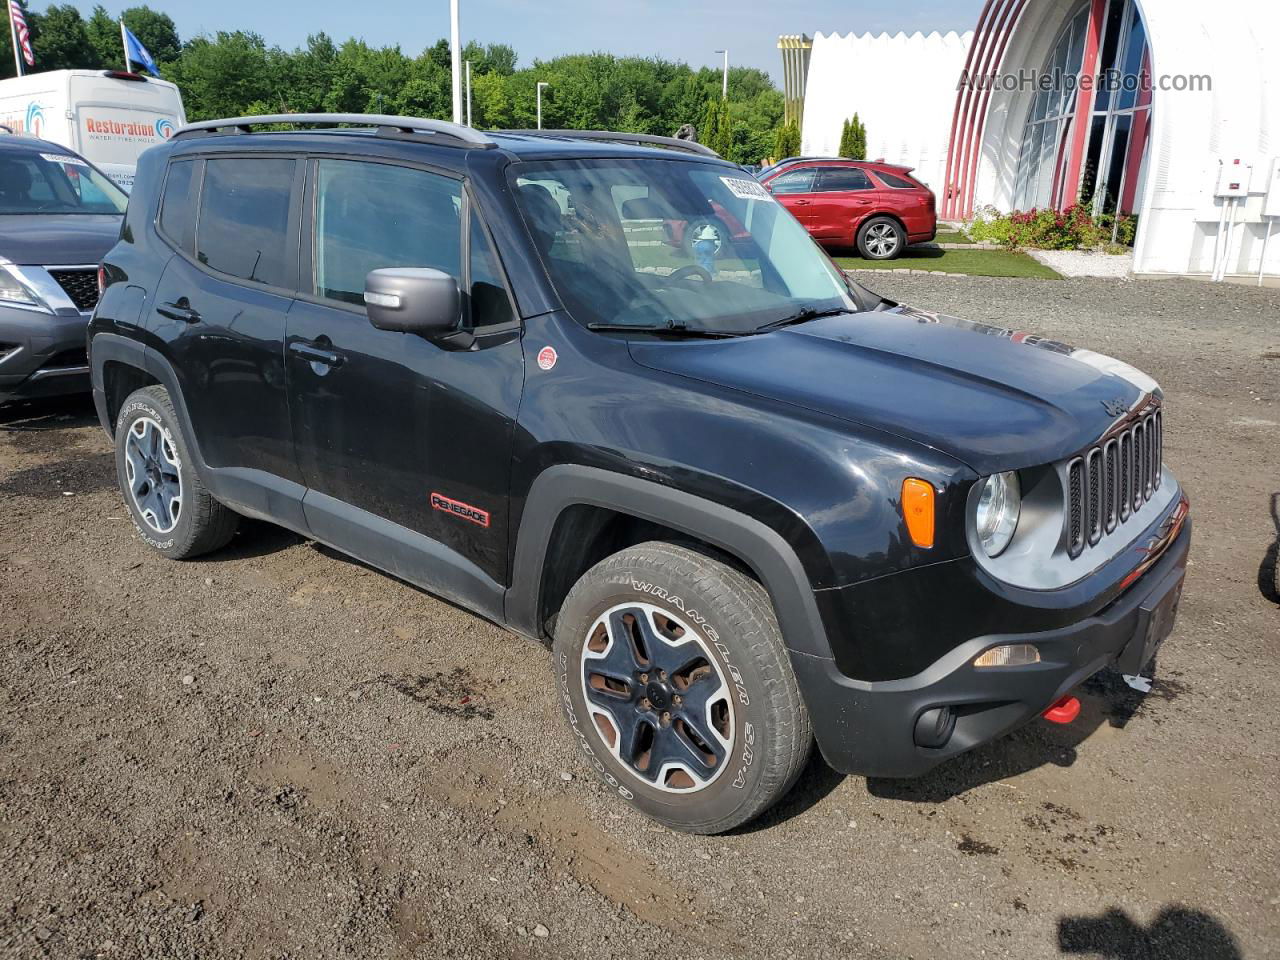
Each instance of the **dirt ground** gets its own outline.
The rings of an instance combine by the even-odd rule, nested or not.
[[[815,760],[787,801],[752,827],[722,838],[689,838],[652,825],[601,792],[573,750],[558,711],[545,649],[292,534],[248,523],[228,549],[194,563],[157,558],[135,537],[115,487],[111,451],[86,402],[48,403],[0,410],[0,955],[7,957],[487,958],[586,957],[1048,958],[1065,956],[1202,960],[1280,957],[1280,607],[1263,590],[1275,537],[1269,499],[1280,490],[1280,292],[1179,282],[1041,281],[869,276],[876,289],[924,307],[1032,330],[1125,358],[1159,377],[1167,393],[1166,458],[1192,496],[1195,539],[1180,623],[1161,656],[1155,691],[1144,699],[1106,674],[1086,686],[1082,719],[1065,729],[1039,722],[914,782],[840,778]]]

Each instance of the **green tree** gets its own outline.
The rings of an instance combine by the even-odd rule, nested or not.
[[[143,6],[125,9],[122,15],[125,23],[162,68],[164,64],[174,62],[181,54],[181,43],[173,21],[168,15]],[[94,7],[86,24],[89,39],[97,53],[100,66],[123,69],[123,48],[119,22],[100,4]]]
[[[85,23],[78,9],[70,4],[62,5],[52,4],[42,13],[30,12],[26,14],[36,61],[35,71],[67,69],[95,69],[102,66],[98,53],[89,39]]]
[[[797,125],[792,123],[783,125],[778,128],[774,145],[774,159],[779,160],[798,155],[801,147],[801,140],[800,131]]]
[[[850,123],[851,141],[848,154],[842,151],[841,155],[856,160],[865,160],[867,151],[867,136],[865,126],[856,112]]]
[[[281,55],[278,48],[268,48],[261,37],[253,32],[218,32],[214,37],[197,37],[184,47],[181,58],[166,70],[169,79],[178,84],[182,91],[188,117],[192,120],[208,119],[241,115],[253,103],[270,104],[274,113],[288,100],[288,93],[277,84]]]
[[[544,99],[544,125],[550,128],[613,129],[671,136],[686,122],[698,127],[701,141],[735,162],[758,162],[774,148],[783,113],[782,95],[762,70],[734,67],[728,76],[728,99],[721,98],[721,71],[650,57],[620,57],[600,52],[565,55],[519,68],[515,49],[507,45],[470,42],[462,55],[472,63],[473,122],[487,128],[522,128],[536,125],[536,83],[549,83]],[[452,110],[450,48],[440,39],[413,57],[397,46],[374,47],[354,38],[338,44],[323,32],[310,36],[303,47],[289,51],[268,45],[256,33],[237,31],[198,36],[183,45],[168,16],[143,5],[124,10],[125,22],[159,62],[165,77],[179,84],[192,120],[257,112],[398,112],[448,118]],[[117,67],[123,64],[118,22],[104,5],[96,5],[85,22],[74,7],[54,5],[45,14],[31,14],[41,70],[66,66]]]

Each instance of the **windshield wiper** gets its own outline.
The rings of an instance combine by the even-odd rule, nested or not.
[[[805,308],[792,315],[765,324],[755,329],[754,333],[762,333],[783,327],[806,322],[825,317],[835,316],[855,312],[845,307],[823,309],[811,308]]]
[[[597,332],[631,332],[650,333],[689,337],[725,338],[741,335],[734,333],[693,328],[681,323],[670,323],[662,325],[595,322],[586,325],[589,330]]]

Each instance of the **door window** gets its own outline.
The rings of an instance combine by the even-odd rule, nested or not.
[[[876,188],[867,175],[862,169],[849,167],[847,168],[828,168],[822,170],[819,177],[818,192],[836,192],[870,190]]]
[[[290,159],[264,158],[225,158],[207,160],[197,228],[196,249],[199,261],[214,270],[242,280],[278,287],[293,287],[288,272],[288,242],[290,205],[297,161]]]
[[[438,269],[458,279],[462,276],[460,209],[462,202],[462,184],[447,177],[412,168],[350,160],[324,159],[317,161],[313,293],[322,297],[362,306],[366,275],[372,270],[389,267],[425,267]]]
[[[811,193],[815,174],[811,168],[782,174],[769,183],[770,192],[777,194]]]

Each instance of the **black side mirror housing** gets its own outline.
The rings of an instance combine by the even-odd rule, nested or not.
[[[429,337],[451,334],[459,330],[462,313],[462,299],[457,279],[442,271],[431,268],[396,267],[375,269],[367,274],[364,296],[369,320],[378,329],[418,334]]]

